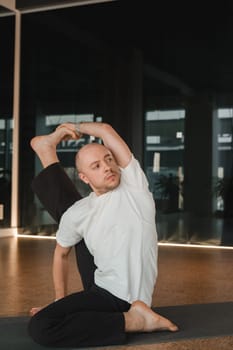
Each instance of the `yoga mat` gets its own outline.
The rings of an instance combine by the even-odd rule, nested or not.
[[[224,336],[233,336],[233,302],[228,302],[224,303],[197,304],[152,308],[157,312],[171,320],[179,326],[179,331],[174,333],[165,331],[149,333],[129,334],[127,345],[133,347],[134,345],[153,344],[167,342],[176,342],[180,340],[186,340],[202,338],[206,338]],[[43,347],[33,342],[27,334],[27,326],[29,317],[4,317],[0,319],[0,350],[35,350],[48,349],[55,350],[56,348]],[[94,347],[85,349],[104,349],[104,347]]]

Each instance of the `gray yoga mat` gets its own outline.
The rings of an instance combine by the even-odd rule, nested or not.
[[[233,302],[227,302],[225,303],[220,303],[198,304],[173,306],[153,308],[157,312],[170,319],[179,326],[179,331],[174,333],[165,331],[150,333],[137,333],[129,334],[127,346],[129,346],[148,344],[153,344],[165,342],[176,342],[180,340],[184,340],[202,338],[207,338],[221,336],[233,336]],[[55,350],[56,348],[43,347],[33,342],[28,335],[27,332],[28,317],[5,317],[0,319],[0,350],[32,350],[51,349]],[[96,347],[94,348],[85,348],[88,349],[100,349],[100,347]]]

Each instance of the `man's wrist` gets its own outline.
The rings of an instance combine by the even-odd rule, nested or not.
[[[80,127],[83,122],[78,122],[80,123],[76,123],[75,126],[75,130],[78,136],[81,138],[83,134],[82,133],[80,129]]]

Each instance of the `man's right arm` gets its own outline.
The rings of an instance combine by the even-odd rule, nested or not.
[[[111,151],[115,158],[117,163],[120,167],[125,168],[129,163],[132,157],[132,153],[125,141],[121,137],[112,126],[106,123],[94,122],[83,122],[78,124],[68,123],[62,124],[58,127],[64,126],[73,131],[77,130],[77,124],[78,126],[78,132],[81,133],[94,136],[94,137],[101,138],[105,146]]]
[[[53,280],[55,292],[55,300],[62,298],[67,295],[68,279],[69,261],[69,254],[71,250],[71,247],[65,248],[60,245],[57,243],[54,253],[53,262]]]

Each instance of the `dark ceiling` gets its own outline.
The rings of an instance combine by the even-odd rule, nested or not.
[[[145,65],[145,71],[148,86],[156,85],[166,89],[173,88],[187,94],[193,91],[201,91],[219,94],[232,93],[233,87],[233,2],[229,0],[220,2],[204,1],[136,1],[121,1],[99,3],[68,8],[30,15],[33,21],[37,21],[38,28],[46,28],[50,27],[57,32],[69,32],[70,37],[86,41],[89,45],[107,47],[112,47],[116,50],[134,48],[142,52]],[[63,1],[35,1],[19,0],[15,2],[20,9],[26,8],[30,4],[60,3]]]
[[[82,0],[16,0],[16,8],[20,10],[33,9],[44,7],[53,6],[65,5],[67,3],[72,4],[80,3],[84,3],[84,1]],[[93,2],[97,2],[94,0],[88,0],[89,3]]]
[[[183,84],[187,89],[209,91],[217,93],[225,93],[233,91],[233,1],[214,2],[210,1],[166,1],[160,2],[148,1],[133,2],[129,1],[116,1],[72,8],[64,10],[58,10],[52,13],[64,28],[68,24],[77,30],[89,33],[93,40],[97,40],[110,45],[121,47],[134,47],[142,51],[147,70],[148,82],[150,73],[155,81],[158,71],[162,73],[165,81],[174,81],[176,78],[178,83]]]

